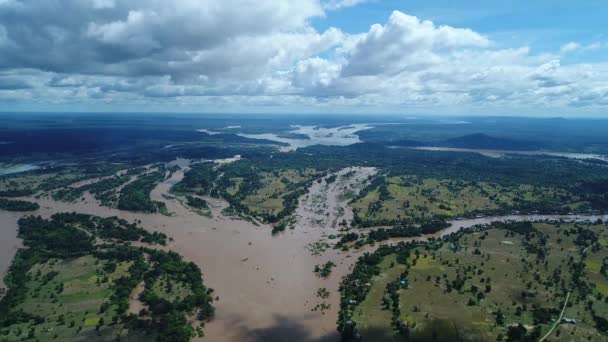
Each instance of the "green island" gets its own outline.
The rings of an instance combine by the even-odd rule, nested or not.
[[[603,339],[608,331],[608,240],[608,226],[599,221],[590,223],[538,222],[507,222],[475,227],[424,243],[402,243],[380,246],[375,252],[363,255],[341,285],[341,307],[339,317],[339,329],[345,338],[379,341],[456,341],[536,341],[547,333],[552,332],[550,340],[562,341],[587,340],[594,341]]]
[[[200,269],[177,254],[154,249],[154,245],[166,245],[167,236],[160,233],[150,233],[136,225],[115,217],[106,218],[74,213],[54,214],[50,220],[30,215],[19,220],[19,236],[26,246],[18,251],[5,279],[8,290],[0,302],[0,340],[7,341],[36,340],[42,341],[61,340],[126,340],[143,341],[154,340],[189,341],[192,336],[203,336],[204,322],[214,317],[212,290],[204,286]],[[133,295],[141,283],[141,293],[133,299]],[[133,241],[139,243],[140,247],[132,246]]]
[[[28,201],[20,200],[15,200],[0,198],[0,209],[10,211],[34,211],[39,209],[40,207],[38,203]]]
[[[127,174],[122,176],[114,176],[86,185],[74,188],[63,188],[53,193],[52,199],[67,202],[73,202],[81,198],[86,190],[89,192],[105,206],[112,206],[118,199],[117,193],[114,190],[131,180],[131,176]]]
[[[51,165],[47,167],[30,171],[8,175],[0,176],[0,197],[21,197],[63,188],[80,181],[101,177],[109,176],[121,170],[128,168],[128,164],[121,162],[105,162],[101,161],[88,163],[84,162],[75,164],[71,163],[67,165]]]
[[[149,213],[154,213],[158,212],[165,213],[166,209],[163,202],[153,201],[150,197],[150,193],[156,185],[165,179],[165,172],[157,171],[141,176],[136,180],[126,185],[120,192],[117,207],[122,210]]]

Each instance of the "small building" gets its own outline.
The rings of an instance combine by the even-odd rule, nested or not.
[[[577,323],[576,319],[571,318],[567,318],[565,317],[561,319],[561,323],[568,324],[575,324]]]

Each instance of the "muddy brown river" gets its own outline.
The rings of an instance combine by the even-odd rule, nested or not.
[[[357,192],[365,183],[366,178],[376,171],[372,168],[349,168],[339,172],[337,181],[331,184],[314,182],[308,194],[300,198],[300,207],[296,210],[297,225],[276,236],[271,236],[271,227],[264,225],[257,226],[249,222],[222,216],[221,211],[227,204],[221,200],[209,199],[214,218],[197,215],[176,200],[167,200],[164,196],[173,184],[181,180],[184,170],[178,171],[154,189],[151,196],[154,200],[164,201],[173,216],[133,213],[102,207],[90,194],[85,193],[85,200],[75,203],[57,202],[47,198],[38,200],[42,208],[33,214],[48,217],[55,213],[73,211],[101,216],[119,216],[130,221],[141,220],[143,228],[153,231],[162,231],[174,240],[167,246],[197,264],[203,272],[205,283],[214,289],[220,299],[214,303],[217,317],[206,325],[204,341],[336,341],[340,339],[335,329],[339,304],[338,286],[340,281],[364,250],[344,252],[331,249],[311,248],[321,242],[330,242],[328,235],[338,233],[339,226],[335,224],[343,219],[350,220],[353,214],[339,195],[345,191]],[[16,236],[18,218],[24,214],[0,211],[0,273],[4,275],[20,243]],[[451,227],[433,236],[438,237],[471,226],[499,220],[536,220],[549,219],[594,220],[598,218],[608,219],[608,216],[567,216],[537,215],[533,216],[511,216],[455,221]],[[314,266],[331,260],[338,264],[328,279],[319,279],[313,272]],[[317,289],[326,287],[332,295],[326,301],[316,297]],[[323,300],[332,307],[323,312],[312,309]],[[418,241],[427,237],[413,238]]]

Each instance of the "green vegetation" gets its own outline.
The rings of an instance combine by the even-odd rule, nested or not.
[[[193,208],[198,209],[209,209],[208,202],[203,199],[196,197],[190,196],[186,196],[187,201],[187,205]]]
[[[234,211],[243,214],[262,218],[266,223],[280,224],[281,220],[286,220],[297,208],[299,197],[305,194],[312,182],[324,174],[309,168],[293,169],[276,167],[271,164],[254,163],[247,160],[243,160],[223,166],[221,170],[224,174],[218,181],[217,193],[229,202]]]
[[[121,219],[115,218],[103,218],[73,213],[55,214],[50,220],[34,217],[21,218],[19,222],[19,237],[23,239],[25,248],[19,250],[6,278],[8,291],[0,303],[0,337],[3,341],[36,340],[113,340],[118,339],[187,341],[196,334],[202,335],[202,322],[213,317],[211,290],[203,285],[200,271],[196,265],[184,261],[177,253],[160,251],[144,247],[131,247],[129,241],[164,244],[166,240],[164,234],[150,233]],[[129,313],[130,297],[137,285],[143,282],[144,286],[140,299],[144,309],[137,313]],[[193,326],[188,317],[195,317],[200,326]]]
[[[154,213],[160,211],[165,203],[152,201],[150,197],[150,193],[158,183],[162,182],[165,178],[165,172],[157,171],[142,176],[133,182],[126,185],[120,192],[120,197],[118,203],[118,209],[137,212]]]
[[[12,200],[0,198],[0,209],[10,211],[34,211],[39,209],[40,207],[38,203],[20,200]]]
[[[602,266],[608,258],[608,247],[597,241],[605,241],[608,236],[607,226],[601,222],[584,224],[551,222],[544,223],[514,222],[479,226],[427,243],[401,243],[391,246],[381,246],[375,253],[362,256],[351,273],[344,280],[341,287],[342,298],[339,319],[339,329],[346,338],[359,334],[364,340],[385,341],[407,340],[411,341],[444,340],[519,341],[535,341],[550,330],[554,320],[559,320],[561,310],[567,300],[564,319],[550,337],[551,340],[604,340],[608,331],[603,317],[608,313],[608,300],[605,292],[608,285],[608,277],[602,274]]]
[[[513,185],[501,185],[496,183],[427,178],[421,178],[414,176],[396,176],[388,178],[379,176],[351,203],[356,215],[355,222],[363,227],[425,220],[429,218],[441,218],[472,217],[479,215],[503,215],[515,212],[527,214],[540,212],[553,213],[588,212],[591,208],[591,203],[585,200],[583,196],[575,194],[560,188],[517,184]]]
[[[114,176],[89,184],[74,188],[69,187],[61,189],[52,194],[53,199],[68,202],[73,202],[81,198],[84,192],[87,191],[91,193],[96,199],[100,200],[102,205],[111,206],[118,200],[118,196],[114,190],[131,180],[130,172],[127,172],[127,174],[123,176]]]
[[[192,164],[190,169],[184,173],[184,177],[182,181],[172,187],[171,192],[175,194],[189,194],[208,195],[211,193],[215,180],[218,176],[218,173],[215,169],[216,164],[212,162]]]
[[[32,195],[39,192],[44,192],[69,186],[69,185],[83,180],[107,176],[111,175],[127,167],[124,163],[117,163],[97,162],[95,163],[85,163],[74,165],[65,165],[49,167],[42,169],[4,176],[0,176],[0,197],[19,197]]]
[[[319,277],[324,278],[328,278],[331,273],[333,268],[336,266],[334,262],[330,261],[329,261],[322,265],[316,265],[314,269],[314,273]]]

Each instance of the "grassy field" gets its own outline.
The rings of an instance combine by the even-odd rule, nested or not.
[[[298,170],[288,169],[274,172],[263,172],[260,174],[261,180],[261,187],[255,190],[251,195],[247,196],[243,202],[249,209],[253,213],[259,214],[266,213],[273,215],[277,214],[284,209],[284,196],[295,189],[294,185],[307,181],[313,178],[317,175],[316,171],[312,169]]]
[[[99,312],[103,302],[112,294],[111,288],[115,280],[123,276],[128,269],[130,263],[119,263],[113,272],[104,271],[105,262],[92,256],[86,256],[69,260],[52,259],[42,264],[37,264],[28,272],[29,280],[26,284],[28,290],[25,300],[14,310],[21,310],[29,314],[44,317],[44,322],[35,325],[30,323],[17,324],[2,332],[0,339],[9,341],[32,340],[56,340],[60,341],[93,339],[98,340],[113,340],[118,336],[132,340],[145,340],[143,335],[129,333],[127,329],[123,332],[124,324],[111,324],[113,317],[117,315],[115,307],[109,307],[103,312]],[[97,327],[101,321],[101,327]]]
[[[603,332],[593,316],[605,317],[608,313],[606,263],[608,247],[594,241],[606,241],[608,234],[606,225],[588,225],[534,223],[532,233],[520,234],[500,228],[465,234],[432,246],[414,247],[406,264],[395,262],[395,254],[389,254],[379,263],[380,271],[373,279],[365,300],[354,307],[352,318],[364,340],[383,341],[407,340],[406,335],[395,328],[391,310],[386,307],[385,302],[391,303],[387,288],[387,284],[400,280],[404,270],[407,270],[407,288],[398,290],[399,323],[408,322],[410,340],[426,341],[435,336],[437,340],[510,341],[514,325],[521,324],[530,338],[534,340],[548,331],[561,310],[568,291],[573,290],[563,317],[575,319],[577,324],[560,324],[550,337],[551,341],[598,341],[608,339],[607,330]]]
[[[157,296],[161,298],[170,302],[175,302],[185,298],[193,293],[192,292],[188,284],[178,279],[174,279],[166,275],[163,275],[153,283],[152,289]]]
[[[581,202],[578,197],[563,190],[537,186],[524,185],[502,186],[494,183],[447,180],[428,178],[420,178],[413,176],[399,176],[389,178],[359,198],[353,201],[352,207],[363,221],[399,220],[408,218],[421,219],[440,216],[445,217],[473,216],[480,213],[490,214],[506,210],[508,214],[513,209],[533,208],[537,205],[548,206],[563,211],[577,210],[587,203]]]

